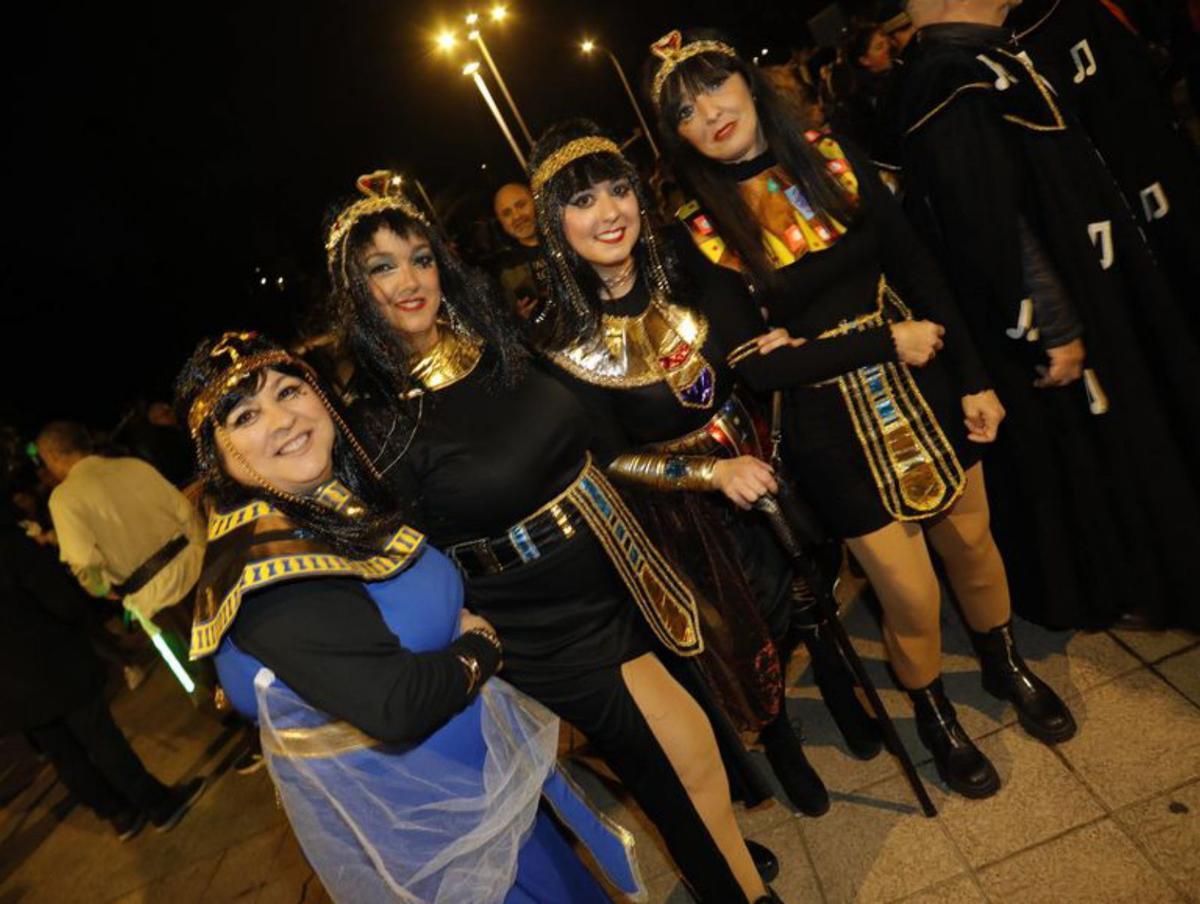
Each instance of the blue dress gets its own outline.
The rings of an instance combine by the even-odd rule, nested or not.
[[[555,810],[585,836],[616,882],[636,893],[639,885],[621,849],[621,832],[579,812],[579,802],[553,768],[555,730],[529,715],[520,696],[495,679],[466,707],[417,745],[385,745],[311,707],[226,634],[214,657],[225,694],[241,714],[262,725],[264,748],[281,798],[304,851],[334,899],[357,902],[380,900],[491,900],[514,904],[586,904],[610,900],[536,800],[543,788],[556,801]],[[409,567],[389,579],[363,583],[387,625],[406,648],[416,652],[442,650],[457,636],[464,591],[457,570],[440,552],[426,546]],[[502,855],[506,844],[515,855],[515,866]],[[502,897],[498,883],[513,883]]]

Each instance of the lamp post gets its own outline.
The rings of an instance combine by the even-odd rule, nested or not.
[[[527,171],[528,167],[527,162],[520,148],[479,72],[480,66],[479,61],[472,61],[463,67],[462,73],[466,76],[471,77],[480,93],[493,115],[499,127],[507,140],[523,171]]]
[[[656,159],[662,157],[628,80],[618,60],[612,52],[598,45],[590,39],[585,39],[580,43],[580,48],[585,55],[590,55],[593,51],[598,49],[603,50],[614,66],[630,102],[633,107],[648,142]]]
[[[504,98],[531,149],[534,143],[532,136],[508,89],[506,84],[485,43],[478,25],[479,17],[477,13],[469,13],[466,18],[466,23],[471,29],[468,33],[468,39],[474,41],[481,52],[483,58],[496,81]],[[500,23],[507,15],[507,8],[501,5],[494,5],[489,13],[493,22]]]

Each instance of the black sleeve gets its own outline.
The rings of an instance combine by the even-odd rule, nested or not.
[[[962,311],[979,335],[994,335],[1005,329],[1012,341],[1027,343],[1027,336],[1019,329],[1023,302],[1029,296],[1020,238],[1022,183],[1010,143],[998,124],[998,113],[982,94],[967,92],[904,142],[904,171],[913,173],[918,184],[912,197],[913,215],[924,224],[932,245],[938,247]],[[1064,296],[1058,317],[1078,324],[1078,317]]]
[[[816,383],[871,364],[896,360],[896,349],[889,329],[884,327],[821,340],[811,340],[798,347],[782,347],[766,355],[755,352],[739,360],[734,366],[736,375],[755,391],[764,392]],[[682,264],[697,295],[699,308],[705,314],[721,348],[728,355],[771,328],[764,321],[754,298],[739,275],[733,271],[711,263],[687,240],[676,242]]]
[[[86,596],[73,576],[51,548],[43,546],[24,536],[14,536],[12,540],[11,561],[20,561],[22,566],[15,574],[20,585],[46,610],[59,621],[70,624],[77,624],[84,621],[89,613],[90,598]]]
[[[918,318],[930,320],[945,327],[944,354],[959,381],[965,395],[989,388],[990,383],[958,305],[937,263],[918,237],[899,203],[881,179],[874,165],[862,155],[847,151],[858,180],[864,215],[872,218],[878,230],[883,270],[889,283]]]
[[[443,650],[417,654],[405,648],[389,628],[360,582],[334,578],[297,581],[268,588],[246,597],[232,629],[235,643],[262,662],[310,704],[352,724],[373,737],[390,742],[411,742],[425,737],[469,703],[467,671],[455,654],[472,654],[482,667],[481,681],[491,676],[499,665],[499,655],[487,640],[476,634],[465,634]]]

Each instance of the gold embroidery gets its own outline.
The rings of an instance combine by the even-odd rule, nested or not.
[[[396,533],[380,555],[364,560],[354,560],[332,554],[307,553],[278,556],[247,564],[235,585],[229,590],[211,615],[193,624],[189,658],[195,660],[216,651],[224,634],[235,618],[244,594],[248,591],[302,575],[317,573],[333,576],[351,576],[366,581],[384,580],[402,571],[422,547],[424,535],[406,526]]]
[[[603,316],[600,334],[590,342],[547,354],[550,359],[569,373],[590,384],[618,388],[633,388],[665,382],[682,405],[691,408],[710,408],[715,394],[715,374],[701,352],[710,328],[704,315],[655,297],[643,313],[635,317]]]
[[[383,742],[368,735],[347,722],[337,721],[310,728],[287,728],[262,733],[264,752],[277,756],[308,759],[332,757],[359,750],[383,746]]]
[[[924,115],[913,125],[907,129],[906,135],[911,135],[934,117],[952,102],[961,94],[969,90],[992,90],[992,85],[988,82],[977,82],[962,85],[957,88],[945,99]]]

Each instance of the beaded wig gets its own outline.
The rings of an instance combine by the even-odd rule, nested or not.
[[[403,515],[379,493],[377,468],[352,432],[313,368],[270,340],[253,333],[227,333],[216,340],[202,340],[180,372],[175,383],[176,402],[181,421],[186,422],[194,444],[199,476],[203,483],[207,503],[225,511],[258,499],[270,502],[297,525],[309,529],[338,553],[354,556],[373,556],[404,522]],[[269,368],[304,380],[320,400],[336,426],[333,453],[333,474],[363,505],[337,511],[311,499],[286,492],[259,475],[238,452],[226,434],[225,417],[242,400],[258,391]],[[233,480],[224,462],[233,457],[256,479],[252,488]]]
[[[557,351],[596,333],[600,326],[600,301],[603,284],[593,268],[570,247],[563,230],[563,211],[573,196],[604,180],[628,179],[637,197],[641,218],[641,232],[633,252],[641,275],[652,293],[669,297],[671,280],[676,270],[673,254],[655,236],[648,213],[649,198],[632,164],[594,122],[582,118],[567,120],[550,128],[538,141],[531,155],[532,186],[541,245],[549,263],[550,301],[535,324],[534,341],[545,351]]]
[[[481,340],[492,354],[482,363],[501,384],[511,385],[522,373],[525,357],[516,328],[494,283],[481,271],[464,263],[440,231],[432,226],[408,199],[398,192],[400,181],[386,170],[360,177],[357,184],[364,196],[337,207],[329,222],[325,246],[332,289],[332,319],[342,344],[354,361],[356,390],[391,400],[401,421],[411,420],[411,401],[421,393],[421,385],[409,368],[408,353],[380,311],[370,291],[369,277],[363,265],[364,252],[379,229],[388,229],[405,238],[420,237],[428,242],[436,264],[442,294],[439,320],[450,328]],[[370,424],[371,431],[389,429],[389,424]]]

